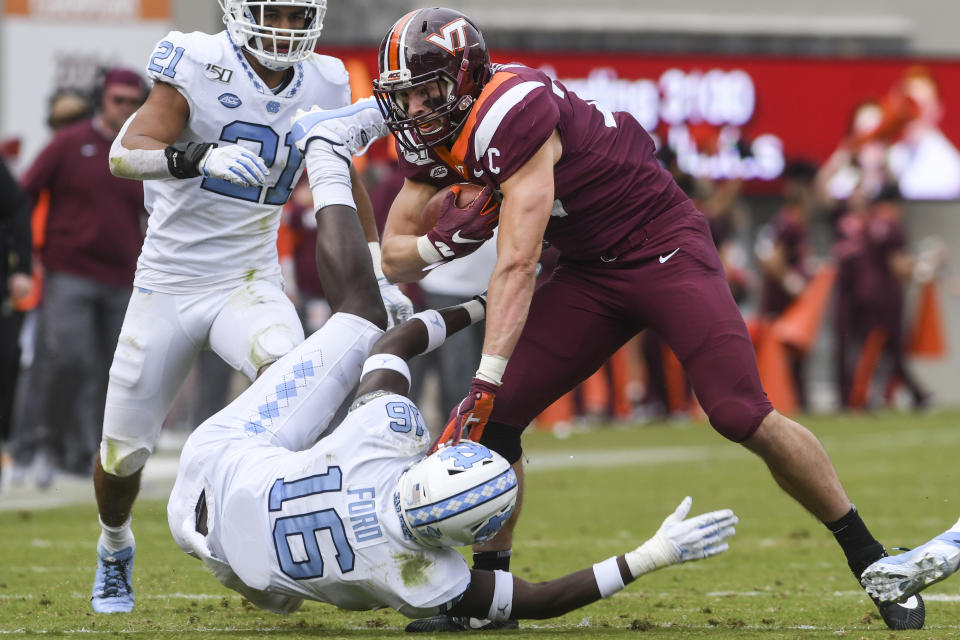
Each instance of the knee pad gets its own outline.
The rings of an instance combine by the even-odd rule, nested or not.
[[[511,466],[522,457],[522,448],[521,441],[522,429],[495,422],[488,422],[480,439],[481,444],[503,456]]]
[[[769,410],[759,413],[754,405],[742,399],[734,397],[721,400],[707,411],[711,426],[719,433],[730,440],[738,443],[746,440],[757,430]]]
[[[152,452],[152,448],[142,443],[131,443],[105,438],[101,441],[100,454],[100,460],[103,470],[108,474],[124,478],[132,475],[142,469]]]
[[[251,379],[255,378],[258,372],[264,367],[276,361],[294,348],[302,341],[302,337],[296,335],[287,325],[277,324],[268,327],[255,336],[250,354],[250,361],[253,370]]]

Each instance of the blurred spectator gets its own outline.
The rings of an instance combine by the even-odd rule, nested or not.
[[[793,302],[805,288],[813,272],[809,242],[809,225],[816,208],[816,199],[813,186],[816,170],[813,165],[803,162],[794,162],[786,167],[782,178],[784,203],[771,222],[757,233],[756,254],[763,278],[760,314],[764,321],[771,322],[777,319]],[[805,379],[805,354],[787,344],[787,351],[800,408],[805,411],[808,407]]]
[[[47,124],[54,133],[67,126],[88,118],[92,115],[92,107],[87,95],[75,89],[58,89],[49,99]]]
[[[7,442],[10,432],[13,397],[20,367],[20,356],[19,339],[24,313],[15,309],[14,303],[28,294],[30,286],[31,254],[31,242],[29,220],[30,211],[27,199],[4,162],[0,160],[0,444]]]
[[[960,197],[960,152],[945,136],[939,127],[944,111],[936,81],[926,68],[917,66],[908,69],[884,101],[889,119],[899,124],[899,138],[889,150],[889,167],[897,180],[901,194],[907,199],[955,199]]]
[[[852,210],[839,221],[840,236],[834,250],[838,263],[837,336],[837,371],[840,396],[844,406],[859,409],[869,407],[878,378],[888,396],[894,385],[903,384],[909,392],[915,409],[926,407],[930,394],[921,387],[907,368],[904,357],[903,319],[904,313],[904,283],[913,278],[923,281],[933,278],[943,258],[942,248],[936,247],[918,257],[908,254],[905,229],[902,219],[902,200],[898,189],[892,182],[884,188],[871,206]]]
[[[37,425],[17,443],[27,449],[35,445],[41,468],[37,472],[37,484],[48,485],[51,479],[49,464],[54,461],[69,472],[89,474],[94,454],[98,451],[108,369],[131,289],[136,260],[142,240],[143,195],[141,183],[115,178],[109,171],[108,154],[111,143],[127,119],[146,98],[146,84],[136,72],[114,68],[103,75],[96,115],[61,129],[39,155],[21,182],[34,203],[45,190],[49,193],[49,208],[40,257],[45,273],[43,300],[39,316],[37,343],[29,402],[40,407]],[[16,448],[13,453],[18,464],[22,463]]]
[[[845,203],[852,208],[862,206],[863,202],[847,202],[852,198],[865,198],[869,200],[876,196],[888,179],[886,165],[887,141],[874,137],[883,122],[884,114],[879,102],[867,98],[855,108],[850,120],[847,135],[819,170],[815,182],[817,194],[826,207],[834,211],[838,216],[842,215]]]

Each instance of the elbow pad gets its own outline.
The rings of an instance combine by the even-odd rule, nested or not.
[[[164,151],[169,171],[172,176],[179,179],[190,179],[201,175],[200,166],[201,161],[209,150],[217,147],[217,143],[203,143],[189,142],[184,145],[169,145]]]

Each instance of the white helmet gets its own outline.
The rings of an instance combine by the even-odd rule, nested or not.
[[[464,440],[455,445],[443,447],[413,465],[402,474],[394,500],[396,508],[405,532],[417,542],[426,546],[445,547],[468,545],[481,542],[492,537],[509,517],[516,502],[518,487],[517,478],[509,463],[500,455],[477,443]]]
[[[321,32],[327,1],[323,0],[218,0],[224,15],[223,20],[233,43],[251,53],[262,65],[272,70],[283,70],[307,58],[315,48]],[[306,27],[302,29],[275,28],[264,26],[263,15],[265,7],[297,7],[305,10],[307,17]]]

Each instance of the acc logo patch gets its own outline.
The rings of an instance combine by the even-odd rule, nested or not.
[[[443,166],[437,166],[430,170],[430,176],[433,178],[441,178],[445,177],[448,173],[448,169]]]
[[[281,106],[279,102],[271,101],[266,104],[266,110],[270,113],[278,113]]]
[[[233,109],[241,106],[242,102],[240,98],[234,94],[230,93],[225,93],[218,96],[218,101],[224,106],[230,109]]]

